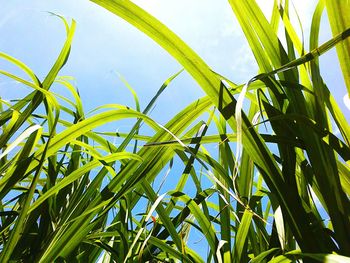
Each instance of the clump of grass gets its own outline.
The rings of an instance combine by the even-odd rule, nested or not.
[[[179,73],[169,78],[143,111],[120,105],[109,105],[99,109],[103,111],[86,118],[78,92],[67,79],[58,77],[59,71],[67,61],[75,27],[74,20],[70,24],[63,18],[67,31],[67,39],[55,63],[44,80],[40,81],[31,69],[18,60],[0,52],[0,57],[9,61],[28,74],[28,81],[1,69],[0,73],[33,88],[33,92],[14,104],[2,102],[0,147],[2,151],[0,160],[1,230],[1,262],[15,261],[52,262],[96,262],[102,257],[103,262],[179,261],[184,262],[265,262],[322,261],[348,262],[350,255],[350,208],[349,204],[350,184],[350,127],[320,74],[318,59],[323,53],[337,45],[344,78],[348,78],[349,72],[345,62],[349,57],[349,31],[346,13],[337,1],[325,1],[334,37],[322,45],[318,45],[318,35],[324,2],[320,1],[314,13],[309,39],[310,52],[305,51],[289,19],[288,2],[274,5],[271,21],[267,20],[254,0],[229,2],[241,26],[258,64],[260,73],[245,84],[239,85],[215,72],[185,43],[163,24],[130,1],[94,0],[94,2],[126,20],[148,35],[172,55],[193,77],[208,95],[185,107],[163,127],[146,115],[166,87]],[[175,158],[181,160],[183,168],[174,187],[164,190],[161,196],[152,184],[167,166],[172,167]],[[133,128],[126,134],[93,131],[97,127],[126,118],[136,118]],[[201,234],[208,247],[208,255],[202,255],[192,249],[188,241],[194,230]],[[63,98],[49,90],[55,81],[65,87],[72,93],[72,98]],[[277,33],[279,22],[284,27],[287,49],[284,48]],[[150,126],[154,132],[146,135],[138,134],[142,122]],[[218,154],[206,151],[207,143],[217,143]],[[115,145],[107,139],[110,135],[122,137],[121,144]],[[191,181],[195,187],[194,193],[186,192],[185,185]],[[342,135],[336,136],[331,132],[333,120]],[[213,183],[208,187],[202,180],[203,173]],[[217,134],[207,135],[209,127],[215,128]],[[242,107],[243,99],[249,102],[249,107]],[[138,98],[130,86],[137,106]],[[139,205],[145,208],[139,215]],[[43,104],[45,111],[37,110]],[[267,130],[260,128],[265,123]],[[330,217],[326,225],[325,216]]]

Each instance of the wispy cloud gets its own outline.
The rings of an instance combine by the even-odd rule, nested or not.
[[[1,15],[0,22],[0,28],[4,27],[9,20],[14,17],[15,17],[15,11],[11,11],[6,13],[2,16]]]

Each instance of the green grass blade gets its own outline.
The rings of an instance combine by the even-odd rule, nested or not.
[[[88,172],[97,167],[103,165],[122,159],[132,159],[137,160],[141,162],[143,160],[135,154],[127,153],[115,153],[105,157],[102,157],[96,160],[90,162],[81,167],[70,174],[52,187],[42,195],[41,195],[39,199],[32,204],[28,211],[28,213],[34,210],[38,207],[47,199],[51,196],[57,194],[61,189],[77,180],[83,175]]]
[[[350,6],[348,1],[329,0],[325,0],[328,17],[332,31],[334,37],[339,34],[343,31],[350,28],[350,15],[349,17],[350,10]],[[347,39],[337,46],[337,51],[340,64],[342,70],[345,83],[348,93],[348,98],[350,95],[350,39]]]
[[[12,228],[11,234],[0,255],[0,262],[7,262],[9,261],[19,239],[23,231],[26,221],[28,209],[32,200],[33,195],[36,188],[40,173],[42,169],[44,160],[44,156],[40,161],[40,165],[36,171],[32,182],[24,200],[22,205],[18,219],[17,219],[13,229]],[[41,128],[36,130],[31,134],[29,140],[28,138],[27,144],[32,144],[27,147],[32,148],[40,138],[42,130]],[[29,156],[26,158],[30,158]]]

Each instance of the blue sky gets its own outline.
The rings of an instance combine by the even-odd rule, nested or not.
[[[182,68],[178,63],[149,38],[119,18],[90,2],[85,0],[66,0],[56,1],[52,0],[12,1],[0,0],[0,50],[19,59],[32,68],[42,80],[54,62],[65,39],[65,30],[61,21],[47,13],[47,10],[77,20],[77,28],[69,60],[59,75],[69,75],[75,78],[75,84],[79,89],[86,112],[102,104],[113,103],[125,104],[134,107],[132,95],[118,78],[118,72],[126,79],[139,95],[142,109],[146,105],[166,79]],[[242,84],[257,74],[258,70],[248,46],[227,1],[199,0],[137,0],[133,1],[143,7],[162,21],[186,42],[216,71],[236,82]],[[180,75],[162,95],[151,115],[158,122],[163,124],[189,103],[205,94],[186,72]],[[350,119],[349,109],[344,106],[343,99],[346,92],[334,49],[321,57],[321,70],[324,74],[325,80],[346,116]],[[0,96],[4,99],[13,99],[29,92],[30,90],[0,75]],[[312,11],[317,1],[294,1],[307,37],[310,27]],[[330,32],[324,15],[320,39],[321,43],[330,38]],[[268,14],[272,0],[259,0],[264,11]],[[0,60],[0,69],[16,72],[8,63]],[[133,125],[124,123],[118,128],[122,131],[126,131]],[[62,92],[59,87],[54,87],[55,91]]]
[[[70,58],[60,75],[74,76],[86,107],[90,109],[105,103],[119,103],[133,105],[132,97],[118,79],[117,72],[123,75],[142,98],[141,104],[145,105],[164,80],[182,68],[178,63],[146,36],[125,22],[87,0],[65,1],[8,1],[0,0],[1,9],[0,14],[0,50],[20,59],[30,66],[39,77],[43,78],[54,61],[65,38],[64,28],[60,20],[44,11],[54,12],[77,21],[77,29]],[[213,69],[237,83],[244,83],[257,73],[257,67],[227,1],[197,0],[188,1],[158,0],[134,1],[153,14],[183,38]],[[159,117],[158,121],[163,122],[173,115],[185,105],[204,94],[187,73],[183,73],[163,96],[154,112],[154,116]],[[331,71],[327,68],[325,76],[326,80],[337,85],[333,92],[341,103],[345,90],[336,62],[334,61],[335,51],[333,50],[322,57],[321,63],[328,64],[330,60],[334,66]],[[308,34],[312,11],[316,1],[295,1],[305,32],[306,37]],[[1,95],[4,99],[17,95],[16,87],[3,80],[0,86]],[[330,37],[329,29],[324,22],[320,38],[323,42]],[[260,1],[265,13],[269,13],[271,1]]]
[[[0,50],[18,58],[30,66],[39,77],[43,78],[54,61],[65,38],[64,28],[60,20],[50,15],[46,11],[54,12],[77,21],[77,29],[70,58],[60,75],[74,76],[87,110],[105,103],[117,103],[133,105],[132,97],[118,79],[117,72],[123,75],[141,97],[141,105],[145,105],[164,80],[182,68],[178,63],[146,36],[119,18],[86,0],[68,1],[39,0],[29,1],[10,1],[0,0],[1,9],[0,14]],[[171,0],[137,0],[135,2],[157,17],[187,42],[213,69],[237,83],[244,83],[257,73],[257,67],[237,22],[234,17],[227,1],[197,0],[188,1],[184,0],[175,1]],[[164,93],[152,115],[159,122],[163,123],[191,101],[204,94],[187,73],[183,73],[176,80],[168,91]],[[336,52],[332,50],[321,58],[321,67],[325,73],[326,82],[337,85],[330,88],[344,109],[342,98],[345,94],[345,89],[337,62],[333,60]],[[312,11],[316,1],[295,1],[305,32],[306,37],[308,34]],[[20,88],[2,77],[0,85],[0,94],[4,99],[18,96]],[[320,39],[322,43],[330,37],[329,29],[323,22]],[[272,1],[260,1],[263,9],[268,16]],[[326,65],[333,64],[332,70],[322,65]],[[1,61],[0,66],[7,68],[8,66]]]

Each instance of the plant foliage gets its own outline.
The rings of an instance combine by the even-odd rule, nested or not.
[[[29,94],[16,102],[1,100],[0,173],[1,262],[165,262],[350,262],[350,127],[322,77],[319,67],[319,56],[337,46],[339,60],[346,85],[349,91],[349,60],[350,26],[348,18],[349,5],[339,1],[321,0],[314,11],[308,45],[310,50],[306,50],[289,19],[289,3],[275,1],[270,21],[266,18],[254,0],[236,1],[228,0],[233,12],[239,22],[259,67],[259,74],[245,84],[239,85],[215,72],[184,42],[166,26],[129,0],[91,0],[93,2],[125,20],[146,34],[172,55],[197,82],[206,94],[183,109],[163,126],[151,119],[148,114],[155,102],[179,72],[167,79],[144,110],[140,109],[138,98],[133,89],[124,81],[135,97],[136,109],[121,105],[106,105],[87,115],[84,111],[79,94],[68,78],[58,76],[60,70],[67,62],[76,25],[73,19],[70,24],[61,16],[67,31],[66,40],[56,61],[42,82],[26,64],[8,54],[0,53],[0,57],[18,67],[27,77],[20,77],[4,70],[0,73],[34,90]],[[180,160],[176,184],[172,189],[154,188],[155,183],[168,166],[172,170],[175,160]],[[322,45],[318,44],[321,16],[326,6],[334,37]],[[105,132],[98,132],[96,128],[125,119],[135,122],[128,134]],[[204,255],[191,248],[192,233],[200,234],[209,251]],[[53,84],[63,86],[71,93],[71,97],[64,97],[49,90]],[[149,126],[153,132],[145,135],[140,133],[141,124]],[[217,153],[207,151],[205,146],[210,143],[217,143]],[[194,192],[186,192],[185,185],[191,182],[195,187]],[[117,144],[112,143],[111,136],[119,139]],[[211,184],[202,183],[204,175]],[[284,34],[278,34],[279,27],[284,29]],[[334,129],[339,129],[340,135],[335,134]],[[217,133],[208,134],[209,128]]]

